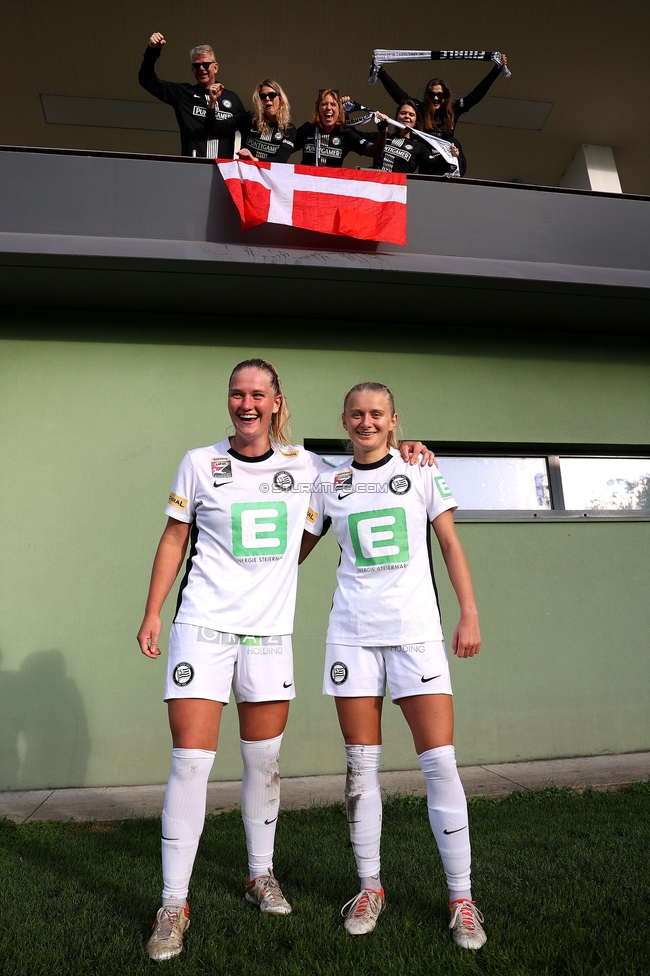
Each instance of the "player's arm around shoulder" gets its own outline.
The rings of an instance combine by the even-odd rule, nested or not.
[[[306,516],[298,563],[301,565],[317,544],[325,533],[324,518],[324,504],[323,483],[329,476],[328,471],[333,470],[320,459],[312,456],[312,472],[320,465],[320,470],[313,479],[311,496]]]
[[[459,657],[472,657],[480,651],[481,641],[477,609],[469,566],[456,531],[452,511],[449,509],[444,511],[433,520],[432,525],[440,546],[450,579],[458,600],[461,617],[452,639],[452,651]]]

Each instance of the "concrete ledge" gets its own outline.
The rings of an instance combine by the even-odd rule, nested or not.
[[[506,795],[519,789],[540,789],[551,785],[576,787],[614,787],[650,779],[650,752],[628,754],[510,763],[460,768],[460,774],[467,797]],[[0,793],[0,817],[19,822],[38,820],[115,820],[160,816],[164,799],[165,785],[145,786],[38,790]],[[281,809],[304,809],[331,804],[343,799],[345,774],[287,778],[282,781]],[[384,795],[425,795],[424,781],[419,770],[380,772],[380,781]],[[239,808],[241,782],[211,782],[208,787],[207,813],[219,813]]]

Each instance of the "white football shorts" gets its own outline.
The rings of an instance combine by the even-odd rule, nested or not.
[[[235,702],[250,702],[292,700],[295,696],[291,636],[258,636],[230,634],[190,624],[173,623],[170,634],[164,700],[183,698],[200,698],[228,703],[232,686]]]
[[[447,654],[444,641],[436,641],[387,646],[366,646],[327,644],[323,688],[323,694],[339,697],[385,697],[387,682],[392,702],[404,697],[426,694],[452,694]]]

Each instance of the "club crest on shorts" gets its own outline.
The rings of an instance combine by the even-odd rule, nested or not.
[[[339,499],[343,496],[350,494],[353,490],[353,474],[352,470],[337,473],[334,477],[334,492],[338,494]]]
[[[194,676],[194,669],[188,662],[180,662],[174,669],[172,676],[174,683],[179,687],[184,687],[190,683]]]
[[[407,476],[399,474],[392,477],[389,482],[389,488],[391,492],[397,495],[402,495],[408,492],[411,486],[410,480]]]
[[[333,683],[338,686],[343,684],[347,679],[349,674],[347,666],[342,662],[338,661],[333,664],[330,671],[330,676]]]
[[[213,457],[211,460],[211,472],[212,476],[215,480],[214,486],[216,487],[220,484],[233,479],[232,472],[232,463],[230,457]]]
[[[273,489],[276,491],[280,491],[289,492],[294,486],[294,480],[291,474],[286,471],[283,470],[276,472],[273,478]]]

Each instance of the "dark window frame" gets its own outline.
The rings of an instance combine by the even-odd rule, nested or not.
[[[530,442],[477,442],[439,441],[433,445],[436,455],[442,457],[546,457],[552,509],[518,510],[457,510],[454,520],[471,522],[482,521],[569,521],[650,520],[650,509],[626,510],[565,510],[560,463],[560,458],[650,458],[650,445],[538,443]],[[347,440],[305,438],[304,443],[305,448],[315,453],[325,455],[350,454]]]

